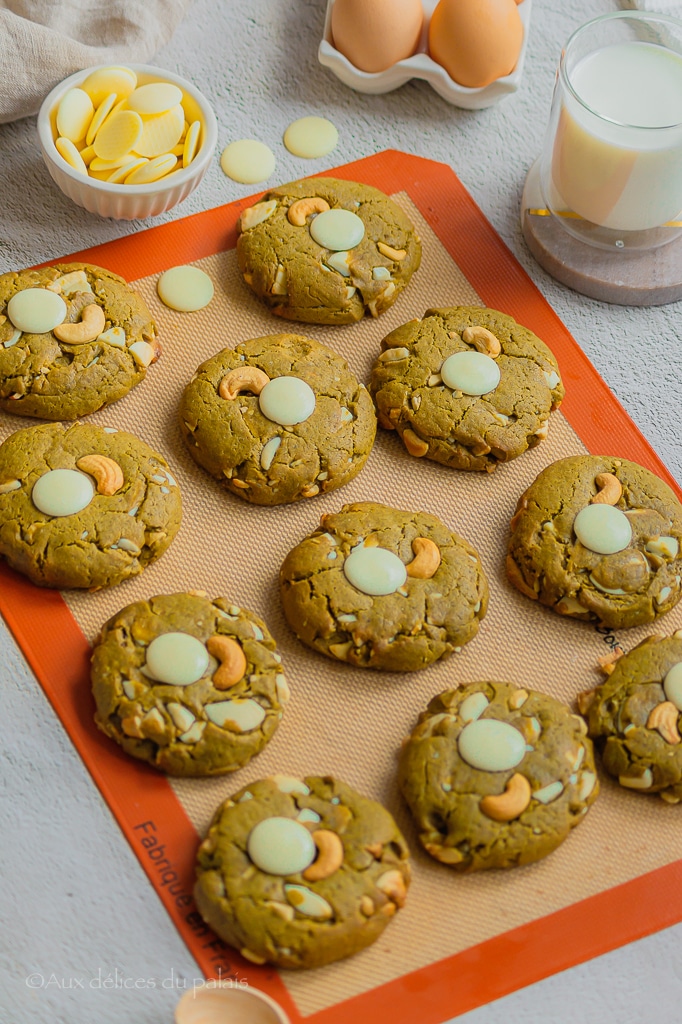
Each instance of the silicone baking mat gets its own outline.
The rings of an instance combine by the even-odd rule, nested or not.
[[[682,918],[682,869],[676,860],[682,839],[682,818],[676,808],[623,791],[602,777],[602,795],[583,823],[550,858],[525,868],[461,877],[423,854],[395,784],[396,750],[431,696],[460,682],[493,677],[544,690],[566,701],[597,681],[596,659],[617,643],[628,649],[653,630],[646,627],[618,634],[562,619],[526,599],[507,584],[503,569],[508,523],[519,495],[546,464],[571,453],[593,451],[633,458],[675,484],[621,407],[479,211],[448,167],[391,151],[328,173],[374,185],[393,195],[415,221],[425,249],[422,267],[393,308],[380,318],[345,327],[297,326],[275,319],[241,282],[234,251],[237,215],[253,198],[127,237],[76,255],[135,279],[159,324],[164,356],[126,399],[92,417],[93,422],[132,430],[166,455],[182,489],[184,516],[181,533],[164,557],[132,582],[95,593],[41,591],[6,569],[1,576],[0,607],[173,920],[207,975],[245,978],[279,1000],[295,1023],[340,1024],[360,1017],[378,1024],[434,1024]],[[385,333],[429,307],[477,303],[505,310],[539,334],[557,354],[568,395],[560,411],[552,416],[548,441],[491,475],[458,473],[408,455],[395,435],[381,431],[364,471],[341,491],[281,508],[255,508],[226,493],[190,460],[175,418],[179,395],[198,364],[224,346],[283,330],[297,330],[337,349],[365,381]],[[312,972],[282,972],[253,966],[215,938],[196,913],[191,896],[195,848],[217,804],[237,788],[273,771],[296,775],[333,773],[390,807],[413,850],[414,879],[406,905],[371,949],[347,960]],[[88,678],[88,645],[105,619],[126,603],[158,594],[198,588],[254,610],[265,618],[278,642],[293,695],[280,729],[264,752],[240,773],[209,780],[170,780],[126,757],[94,728]],[[285,553],[317,524],[320,515],[346,502],[372,499],[433,512],[472,542],[481,554],[491,588],[490,608],[477,638],[447,662],[410,675],[372,673],[337,664],[301,647],[283,621],[277,594],[277,570]],[[175,313],[160,304],[154,288],[160,270],[193,261],[211,275],[217,292],[208,308],[193,314]],[[664,632],[682,627],[682,605],[665,619]],[[0,415],[2,437],[27,423]]]

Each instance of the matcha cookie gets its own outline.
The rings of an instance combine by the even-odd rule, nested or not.
[[[254,504],[277,505],[309,497],[341,487],[360,472],[371,450],[376,430],[376,419],[370,395],[350,371],[344,359],[330,349],[310,339],[292,334],[279,334],[251,340],[217,354],[201,365],[182,396],[179,423],[193,459],[233,493]]]
[[[407,846],[390,813],[378,803],[363,796],[333,777],[306,777],[304,781],[282,774],[249,784],[219,807],[198,853],[196,903],[203,918],[222,939],[255,964],[270,963],[286,968],[318,967],[354,954],[376,940],[405,899],[410,877]]]
[[[91,675],[98,727],[131,755],[175,776],[210,776],[241,768],[264,747],[278,727],[289,692],[274,641],[261,619],[221,598],[211,600],[201,592],[159,596],[126,606],[105,624],[93,652]]]
[[[144,379],[148,365],[156,360],[160,353],[155,324],[143,300],[122,278],[108,270],[82,263],[69,263],[0,275],[0,408],[14,414],[52,420],[72,420],[89,414],[125,396],[131,388]]]
[[[508,580],[526,596],[552,608],[558,614],[601,623],[612,628],[626,628],[648,623],[671,610],[680,599],[682,506],[669,486],[648,470],[635,463],[606,456],[577,455],[558,461],[543,470],[522,496],[512,521],[507,561]]]
[[[42,424],[15,432],[0,447],[0,553],[11,567],[27,576],[34,584],[56,588],[96,588],[113,585],[138,574],[167,549],[180,527],[181,505],[179,489],[164,458],[132,434],[91,425]]]
[[[462,872],[527,864],[550,854],[582,819],[599,792],[592,747],[584,721],[557,700],[545,694],[500,682],[476,682],[445,692],[432,699],[402,749],[399,767],[399,785],[414,817],[422,845],[434,858]]]
[[[344,506],[338,513],[322,515],[320,527],[288,553],[280,572],[281,599],[289,625],[303,643],[328,657],[362,667],[396,671],[415,671],[451,655],[475,636],[487,609],[488,585],[478,556],[473,547],[434,516],[424,512],[401,511],[377,503],[363,502]]]
[[[342,324],[359,321],[368,313],[376,318],[393,304],[421,263],[421,244],[408,217],[389,197],[371,186],[325,177],[294,182],[269,191],[262,201],[244,210],[239,218],[237,251],[239,267],[247,284],[278,316],[307,323]]]
[[[580,709],[587,718],[590,736],[595,740],[606,769],[623,787],[645,793],[658,793],[667,803],[679,803],[682,798],[682,746],[679,729],[682,710],[682,630],[669,637],[651,636],[613,664],[604,667],[610,674],[606,681],[594,690],[579,695],[578,702]]]
[[[556,359],[546,345],[528,329],[517,324],[511,317],[492,309],[464,306],[427,310],[421,321],[415,319],[391,332],[381,343],[381,352],[372,370],[370,389],[376,403],[381,427],[397,431],[410,455],[425,457],[454,468],[492,472],[500,462],[510,461],[536,445],[547,436],[550,412],[559,406],[564,394]]]

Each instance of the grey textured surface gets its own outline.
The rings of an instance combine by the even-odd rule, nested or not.
[[[534,264],[520,236],[518,209],[525,173],[540,149],[560,47],[579,23],[615,7],[615,0],[535,0],[525,75],[520,92],[487,111],[472,114],[446,105],[425,83],[413,83],[390,95],[369,97],[351,92],[317,64],[316,51],[324,19],[324,0],[197,0],[172,41],[153,61],[193,80],[212,99],[219,121],[219,149],[236,138],[257,136],[270,144],[279,160],[272,182],[286,181],[391,147],[449,163],[679,481],[682,480],[682,381],[678,324],[682,303],[645,310],[603,305],[559,287]],[[3,708],[0,723],[2,774],[2,857],[4,926],[0,940],[0,960],[7,980],[0,990],[0,1020],[5,1024],[170,1023],[179,988],[200,974],[5,627],[1,625]],[[668,1024],[680,1019],[682,977],[677,952],[682,926],[678,925],[458,1018],[464,1024],[595,1024],[616,1019],[621,1024]],[[0,127],[0,169],[4,183],[0,213],[0,271],[30,265],[148,226],[103,221],[75,207],[55,189],[38,155],[34,118]],[[294,117],[313,113],[329,116],[341,131],[338,149],[324,160],[306,162],[288,155],[280,142],[283,130]],[[196,194],[159,221],[184,216],[249,194],[253,189],[226,180],[216,160]]]

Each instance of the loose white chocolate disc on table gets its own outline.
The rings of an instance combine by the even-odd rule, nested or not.
[[[263,992],[253,987],[241,987],[230,980],[221,984],[211,981],[204,987],[193,986],[185,992],[176,1007],[174,1017],[175,1024],[290,1024],[289,1018],[278,1004]]]
[[[196,638],[188,634],[180,632],[170,632],[155,638],[148,646],[146,654],[146,671],[151,678],[170,685],[187,686],[201,679],[207,672],[209,665],[209,656],[206,646]]]
[[[672,702],[678,710],[682,711],[682,662],[678,662],[669,670],[665,677],[663,682],[665,694],[668,700]]]
[[[99,104],[87,130],[86,139],[87,146],[91,146],[97,133],[108,115],[112,111],[117,99],[116,93],[112,92]]]
[[[94,113],[94,107],[90,96],[80,88],[72,88],[66,92],[59,104],[57,115],[57,131],[59,136],[66,138],[75,143],[82,142],[85,138]]]
[[[66,516],[78,513],[88,506],[94,497],[95,489],[90,476],[77,470],[65,469],[49,470],[37,480],[32,491],[31,498],[34,505],[44,514],[55,517]]]
[[[257,702],[249,698],[239,700],[227,700],[207,704],[204,709],[207,716],[212,722],[220,727],[224,727],[229,723],[233,730],[241,733],[251,731],[259,726],[264,720],[266,713],[264,708]]]
[[[351,584],[363,593],[373,596],[387,595],[393,593],[404,584],[407,578],[406,566],[399,557],[389,550],[379,547],[361,547],[355,549],[345,560],[343,567],[345,576]]]
[[[271,874],[285,876],[302,872],[316,859],[316,848],[310,832],[304,825],[291,818],[273,816],[260,822],[251,830],[247,842],[247,852],[254,864],[263,871]]]
[[[115,93],[120,101],[128,97],[136,87],[137,79],[135,72],[128,68],[120,66],[112,66],[99,69],[93,72],[86,78],[81,87],[90,97],[94,106],[98,107],[109,94]]]
[[[142,134],[135,147],[135,153],[150,158],[169,153],[179,141],[184,129],[184,110],[179,104],[164,112],[144,119]]]
[[[88,174],[87,167],[82,157],[75,144],[65,137],[58,137],[55,142],[55,147],[64,160],[75,170],[82,174]]]
[[[483,353],[472,351],[454,353],[443,362],[440,371],[443,382],[452,389],[461,391],[465,394],[473,396],[481,396],[494,390],[500,382],[500,369],[495,360]]]
[[[291,376],[280,376],[268,382],[259,395],[259,407],[264,416],[272,421],[285,426],[291,426],[307,420],[315,410],[316,400],[314,391],[306,382],[299,378]]]
[[[627,548],[632,538],[632,529],[629,519],[622,510],[610,505],[598,503],[586,506],[578,513],[573,524],[574,531],[579,541],[588,549],[601,554],[612,554]]]
[[[131,110],[121,110],[111,114],[99,131],[93,143],[93,147],[97,157],[106,160],[115,160],[135,149],[137,143],[141,137],[143,129],[143,123],[139,114]]]
[[[182,90],[177,86],[168,82],[154,82],[137,88],[127,97],[127,109],[145,115],[157,115],[163,113],[180,104],[183,97]]]
[[[197,120],[192,123],[188,131],[183,145],[182,160],[183,167],[187,167],[191,163],[195,156],[198,148],[199,139],[201,128],[201,122]]]
[[[323,156],[331,152],[336,146],[338,142],[338,131],[332,122],[325,118],[314,116],[308,116],[296,120],[289,125],[285,131],[283,138],[284,144],[291,153],[300,157],[310,159]]]
[[[66,316],[67,310],[66,304],[60,295],[45,288],[29,288],[15,293],[9,301],[7,307],[7,314],[14,327],[25,333],[38,334],[47,333],[63,322]]]
[[[214,287],[210,277],[199,268],[189,265],[185,265],[172,268],[161,275],[157,283],[157,290],[159,297],[164,304],[173,309],[184,312],[195,311],[204,307],[212,300],[214,293]]]
[[[168,153],[163,155],[158,156],[135,168],[125,177],[124,182],[127,185],[137,185],[148,184],[158,180],[170,173],[177,166],[178,158],[173,154]]]
[[[485,771],[501,771],[508,770],[516,766],[522,761],[526,751],[525,740],[521,732],[508,723],[493,719],[478,719],[466,725],[458,737],[458,751],[463,760],[473,767]]]
[[[343,209],[330,209],[319,214],[310,221],[309,230],[312,238],[320,245],[330,250],[341,251],[352,249],[360,243],[364,237],[366,227],[360,217],[350,211]]]
[[[267,180],[274,171],[276,162],[274,154],[267,145],[257,140],[242,139],[231,143],[223,150],[220,161],[221,167],[226,176],[237,182],[247,184],[254,184]]]

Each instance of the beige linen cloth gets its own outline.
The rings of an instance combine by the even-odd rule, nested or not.
[[[0,123],[8,122],[37,112],[42,101],[53,86],[70,74],[87,67],[124,61],[145,62],[169,40],[193,0],[0,0]]]

